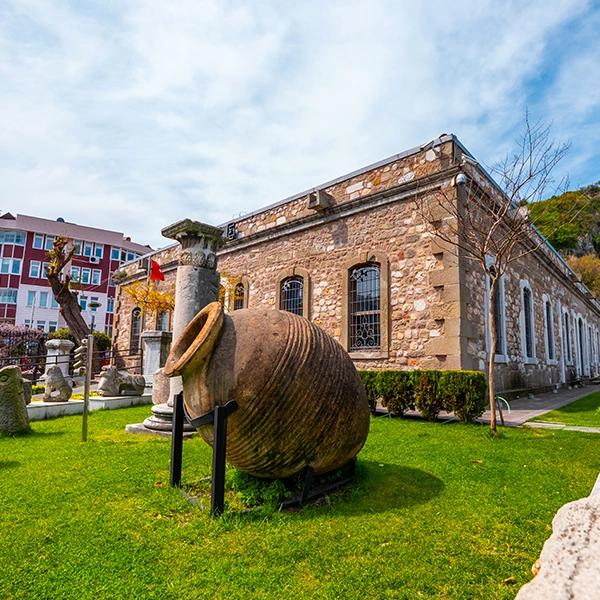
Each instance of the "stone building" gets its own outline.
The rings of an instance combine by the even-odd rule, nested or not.
[[[486,312],[488,289],[481,269],[440,242],[418,206],[433,201],[437,193],[456,194],[455,177],[461,171],[476,182],[484,195],[497,193],[492,180],[454,135],[443,135],[432,142],[391,157],[247,215],[224,225],[224,243],[218,254],[222,301],[228,311],[261,305],[290,310],[313,321],[338,340],[361,369],[483,369],[488,350]],[[600,305],[551,246],[545,241],[541,249],[515,263],[500,283],[495,376],[500,389],[531,389],[567,383],[572,379],[594,376],[598,373]],[[132,282],[145,279],[149,257],[160,263],[167,279],[160,286],[173,286],[179,245],[173,245],[123,265],[117,303],[114,336],[115,348],[125,355],[130,347],[138,348],[141,330],[169,328],[168,314],[144,316],[124,291]]]

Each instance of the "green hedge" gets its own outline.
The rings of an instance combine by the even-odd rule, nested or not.
[[[359,371],[366,390],[370,408],[374,413],[378,399],[395,416],[400,416],[407,410],[416,408],[425,419],[435,420],[441,410],[453,412],[463,422],[471,421],[482,415],[485,410],[487,386],[485,376],[481,371],[470,371],[413,370],[409,371],[383,370],[385,371]]]

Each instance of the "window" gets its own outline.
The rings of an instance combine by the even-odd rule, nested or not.
[[[131,261],[135,260],[138,256],[136,253],[132,252],[127,252],[126,255],[126,259],[127,261]]]
[[[522,347],[524,358],[531,359],[535,358],[534,316],[533,309],[533,300],[531,288],[529,286],[526,282],[522,282]]]
[[[56,331],[57,327],[57,321],[49,321],[48,330],[49,332],[53,332]]]
[[[99,259],[103,259],[104,250],[104,246],[105,245],[96,243],[94,246],[94,256]]]
[[[566,360],[568,363],[572,363],[572,356],[571,333],[571,329],[570,322],[569,313],[565,311],[563,317],[563,336],[565,343],[565,350]]]
[[[239,283],[235,285],[234,293],[234,297],[233,310],[243,309],[244,307],[245,292],[243,283]]]
[[[47,235],[45,241],[44,249],[48,251],[52,249],[54,244],[55,238],[55,236]]]
[[[349,274],[349,293],[348,297],[349,307],[349,337],[349,351],[381,350],[381,313],[380,290],[380,267],[378,263],[371,262],[353,267]]]
[[[79,305],[82,311],[83,311],[87,310],[87,296],[80,296],[79,299]]]
[[[83,245],[83,255],[87,257],[91,257],[93,253],[93,244],[90,242],[84,242]]]
[[[114,311],[114,298],[110,297],[108,297],[107,300],[107,305],[106,312],[109,313],[113,313]]]
[[[90,307],[91,312],[96,312],[97,308],[98,307],[93,304],[98,304],[99,302],[99,298],[97,297],[91,297],[90,299],[90,303],[91,309]]]
[[[592,330],[591,326],[588,326],[588,333],[587,337],[588,347],[588,356],[590,368],[591,371],[591,366],[594,362],[593,351]]]
[[[111,260],[120,260],[121,254],[121,250],[120,248],[112,247],[111,250]]]
[[[71,269],[71,280],[76,283],[80,282],[81,275],[81,271],[80,267],[72,266]]]
[[[20,275],[21,271],[21,259],[11,258],[2,258],[0,262],[0,273],[7,274]]]
[[[580,370],[583,375],[585,358],[584,347],[584,331],[583,322],[580,316],[577,320],[577,332]]]
[[[2,231],[0,234],[0,244],[6,244],[19,245],[23,246],[25,243],[25,232],[19,231]]]
[[[29,273],[29,277],[32,278],[40,278],[41,262],[39,261],[32,261],[30,262]]]
[[[30,319],[25,319],[24,322],[25,327],[30,328],[32,323]]]
[[[494,318],[495,322],[496,346],[495,351],[497,354],[506,355],[505,317],[504,310],[504,281],[501,277],[496,286],[495,293],[495,314]]]
[[[28,291],[27,296],[27,302],[26,306],[28,307],[32,307],[35,305],[36,293],[35,291]]]
[[[81,269],[81,283],[86,285],[90,283],[91,269],[85,267]]]
[[[48,292],[42,291],[41,291],[39,295],[39,307],[42,308],[47,308],[48,304]]]
[[[0,288],[0,303],[9,304],[17,304],[17,294],[18,290],[11,288]]]
[[[46,323],[46,321],[44,320],[38,320],[36,323],[36,329],[38,329],[40,331],[45,331]]]
[[[81,240],[73,240],[73,245],[75,249],[75,250],[74,254],[79,255],[83,254],[82,253],[82,248],[83,244]]]
[[[47,274],[49,266],[49,263],[47,262],[43,262],[42,265],[42,277],[47,279]]]
[[[136,307],[132,312],[131,324],[130,337],[130,354],[137,354],[140,348],[141,322],[141,310]]]
[[[550,300],[546,297],[544,297],[544,316],[545,336],[546,356],[548,361],[554,361],[556,357],[555,352],[554,324],[552,306]]]
[[[169,311],[162,311],[157,317],[156,328],[160,331],[169,331]]]
[[[304,287],[304,279],[300,276],[293,276],[284,279],[280,284],[280,300],[279,307],[280,309],[297,315],[302,316],[304,307],[303,303]]]
[[[101,270],[95,269],[92,272],[92,276],[91,281],[93,285],[99,285],[101,281]]]
[[[42,249],[44,244],[44,238],[43,234],[35,233],[33,239],[33,244],[32,244],[34,249]]]
[[[51,308],[54,309],[58,309],[59,307],[59,305],[54,296],[52,296],[51,301]]]

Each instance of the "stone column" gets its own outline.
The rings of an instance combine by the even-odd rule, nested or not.
[[[210,303],[218,300],[220,276],[217,270],[217,257],[216,252],[222,241],[223,229],[188,219],[185,219],[163,229],[162,235],[177,241],[181,244],[176,279],[175,304],[173,322],[173,340],[177,339],[186,326],[200,310]],[[172,427],[173,401],[174,395],[182,390],[181,377],[171,378],[169,400],[165,403],[157,404],[152,407],[152,416],[145,420],[143,425],[127,425],[126,430],[132,432],[159,433],[169,435]],[[194,431],[188,424],[184,430],[189,433]]]
[[[169,352],[172,336],[171,332],[161,331],[144,331],[141,335],[142,346],[143,350],[143,375],[146,381],[146,386],[151,386],[155,372],[165,364]],[[165,402],[169,399],[165,397]]]
[[[71,340],[53,339],[46,342],[45,345],[47,350],[45,372],[43,378],[45,380],[49,368],[56,365],[60,368],[64,377],[69,379],[69,371],[70,353],[75,344]]]

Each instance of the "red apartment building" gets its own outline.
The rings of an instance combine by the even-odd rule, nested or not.
[[[0,216],[0,322],[23,325],[49,332],[65,325],[45,274],[47,263],[47,253],[52,247],[56,237],[65,237],[73,241],[77,248],[70,265],[72,279],[80,283],[79,300],[84,318],[90,324],[93,315],[96,329],[111,335],[114,309],[115,286],[111,276],[123,262],[135,259],[151,251],[150,247],[135,243],[121,233],[69,223],[60,218],[55,221],[24,215],[6,213]],[[89,306],[93,302],[100,302],[100,307],[94,309]]]

